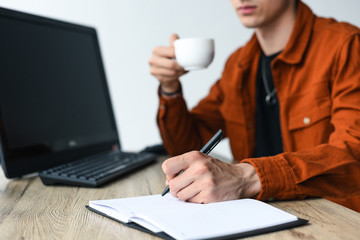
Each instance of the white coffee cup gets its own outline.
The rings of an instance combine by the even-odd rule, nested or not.
[[[175,55],[176,61],[186,70],[195,70],[205,68],[211,63],[214,57],[214,40],[209,38],[181,38],[183,39],[178,39],[174,41]]]

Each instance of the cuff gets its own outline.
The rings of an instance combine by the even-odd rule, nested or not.
[[[243,163],[250,163],[255,169],[259,177],[261,185],[261,191],[256,197],[256,199],[264,201],[267,200],[277,200],[292,199],[296,198],[296,190],[295,179],[294,175],[290,166],[281,156],[277,155],[278,156],[257,158],[245,159],[240,162]]]
[[[177,98],[181,96],[182,96],[182,89],[181,84],[180,84],[178,89],[174,92],[170,93],[164,92],[162,89],[160,84],[158,90],[158,94],[161,98],[162,97],[166,99],[173,98]]]
[[[159,104],[158,115],[159,119],[163,119],[165,117],[168,108],[172,108],[176,109],[183,105],[184,103],[184,101],[182,93],[181,86],[180,87],[180,91],[177,95],[171,96],[166,96],[161,93],[161,86],[159,86],[158,91],[159,100]]]

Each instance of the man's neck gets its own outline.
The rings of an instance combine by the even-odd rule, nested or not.
[[[264,53],[268,56],[276,53],[282,51],[285,47],[289,40],[295,23],[296,17],[296,7],[294,6],[289,8],[278,18],[274,21],[258,28],[256,28],[255,32],[261,47]]]

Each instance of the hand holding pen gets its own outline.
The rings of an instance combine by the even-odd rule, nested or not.
[[[202,148],[201,153],[198,151],[193,151],[177,156],[168,159],[163,163],[162,168],[167,177],[172,194],[181,200],[196,203],[207,203],[231,200],[242,198],[249,198],[257,196],[261,190],[261,182],[255,169],[250,163],[239,163],[233,164],[224,162],[207,155],[216,145],[220,140],[222,136],[221,130]],[[170,190],[165,188],[164,195]]]
[[[200,152],[208,155],[215,146],[221,141],[223,133],[221,129],[204,145],[204,146],[200,151]],[[169,192],[170,190],[169,186],[167,186],[164,190],[161,195],[163,196]],[[181,171],[176,174],[179,175],[183,173],[183,168]]]

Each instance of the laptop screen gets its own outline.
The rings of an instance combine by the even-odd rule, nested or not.
[[[12,177],[40,170],[84,156],[111,149],[116,145],[120,146],[102,62],[96,32],[93,28],[62,22],[4,9],[0,9],[0,127],[2,151],[2,165],[7,176]]]

